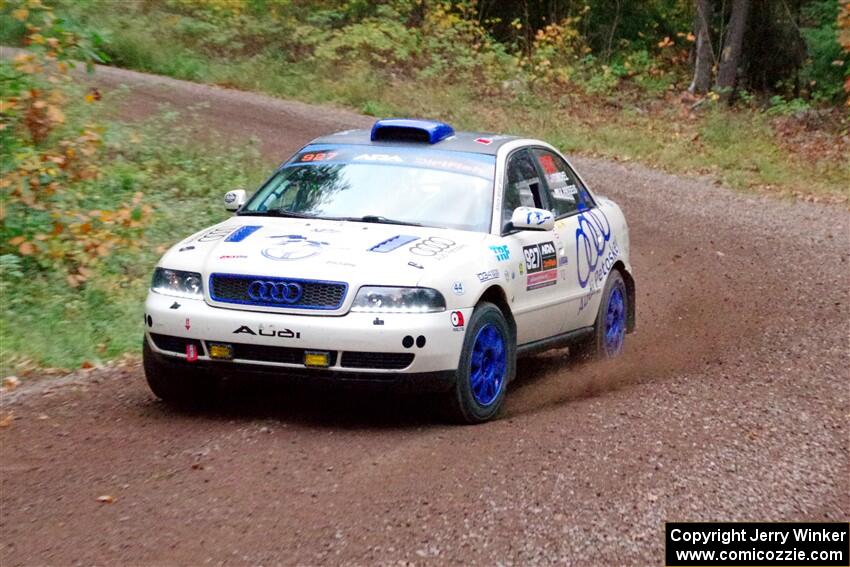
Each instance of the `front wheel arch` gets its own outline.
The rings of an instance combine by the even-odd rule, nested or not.
[[[498,285],[491,285],[481,295],[476,303],[476,307],[484,302],[491,303],[500,309],[509,327],[511,334],[511,338],[515,343],[517,339],[517,325],[513,315],[504,289]]]

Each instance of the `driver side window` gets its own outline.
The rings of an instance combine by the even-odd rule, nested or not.
[[[509,157],[506,170],[506,180],[502,210],[502,227],[510,222],[514,209],[521,206],[541,208],[546,208],[542,199],[541,180],[527,150],[520,150]]]

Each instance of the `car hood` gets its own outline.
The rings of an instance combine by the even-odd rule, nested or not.
[[[432,280],[435,271],[449,268],[463,256],[457,253],[470,246],[480,244],[487,238],[487,234],[436,228],[355,222],[265,217],[241,217],[237,216],[193,235],[171,248],[159,263],[166,268],[201,272],[206,282],[212,273],[276,277],[345,282],[353,291],[362,285],[382,285],[415,286],[426,277]]]

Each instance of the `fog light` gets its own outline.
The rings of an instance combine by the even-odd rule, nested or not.
[[[233,358],[233,349],[231,345],[225,344],[209,344],[208,346],[211,359],[229,360]]]
[[[309,367],[329,367],[329,352],[305,351],[304,364]]]

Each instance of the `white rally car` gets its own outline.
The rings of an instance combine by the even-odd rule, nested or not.
[[[583,354],[610,358],[622,352],[625,333],[634,330],[635,287],[629,260],[629,235],[625,219],[618,205],[593,193],[557,149],[541,141],[498,135],[456,132],[446,123],[392,118],[377,121],[370,131],[345,131],[314,140],[285,162],[249,199],[242,189],[225,194],[225,207],[236,215],[175,244],[158,263],[145,307],[144,369],[152,391],[167,402],[188,403],[210,394],[220,378],[259,373],[326,381],[393,384],[443,392],[447,407],[458,420],[472,423],[486,421],[499,412],[519,355],[565,346]]]

